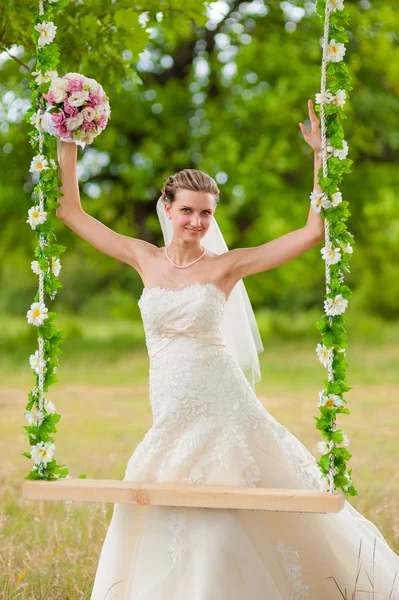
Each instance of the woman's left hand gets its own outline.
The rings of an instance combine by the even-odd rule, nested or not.
[[[308,100],[308,106],[309,116],[311,124],[311,132],[309,132],[303,123],[299,123],[303,136],[306,142],[312,147],[315,152],[321,151],[321,130],[319,126],[320,122],[314,110],[312,100]]]

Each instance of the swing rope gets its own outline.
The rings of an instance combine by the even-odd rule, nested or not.
[[[332,289],[332,280],[331,265],[339,263],[349,273],[348,263],[350,246],[349,241],[353,241],[353,236],[345,231],[344,221],[350,213],[347,209],[347,202],[342,202],[342,196],[337,187],[343,173],[350,171],[351,160],[346,158],[345,145],[343,141],[343,130],[340,124],[336,125],[340,111],[330,113],[330,120],[327,124],[326,104],[333,104],[332,93],[327,87],[327,70],[330,74],[331,88],[335,94],[335,100],[340,108],[337,100],[338,96],[346,98],[346,91],[351,89],[348,71],[342,60],[345,50],[342,41],[348,41],[347,33],[338,23],[340,18],[347,21],[344,12],[343,0],[318,0],[318,8],[324,11],[324,22],[321,76],[320,107],[320,119],[322,143],[322,177],[319,182],[325,202],[319,209],[324,219],[325,245],[325,268],[326,298],[331,298],[331,305],[338,300],[344,302],[344,308],[332,312],[327,309],[327,300],[325,306],[324,324],[318,323],[327,343],[322,349],[326,355],[324,364],[327,368],[328,377],[327,382],[327,401],[323,404],[319,402],[321,417],[315,417],[318,427],[329,442],[318,464],[322,472],[328,479],[330,494],[339,487],[352,496],[357,494],[351,478],[351,471],[346,472],[346,462],[352,455],[345,449],[336,444],[348,444],[347,435],[337,427],[336,418],[337,413],[351,414],[348,408],[342,407],[346,401],[341,394],[351,388],[345,385],[345,367],[350,365],[337,353],[345,353],[346,341],[343,313],[352,294],[348,286],[340,286],[343,282],[343,272],[339,267],[334,276],[334,289]],[[343,261],[340,253],[332,244],[333,239],[337,242],[343,252],[347,252],[347,260]],[[327,157],[328,132],[331,131],[330,141],[333,151],[333,157]],[[330,18],[334,13],[337,15],[332,24]],[[332,257],[335,262],[330,261],[331,251],[336,255]],[[335,37],[330,40],[331,28]],[[332,203],[334,199],[339,200],[338,204]],[[326,390],[319,394],[322,399]],[[339,162],[329,168],[334,161]]]
[[[325,98],[326,88],[327,52],[330,27],[330,6],[326,2],[325,11],[323,43],[322,62],[321,91],[321,97]],[[324,101],[320,103],[320,118],[322,138],[322,161],[323,177],[327,177],[328,173],[327,156],[327,131],[325,109]],[[335,490],[334,479],[334,456],[331,452],[330,459],[328,476],[329,484],[329,490],[332,494]],[[333,364],[334,350],[331,346],[328,351],[328,381],[332,382],[334,379]],[[330,264],[326,260],[325,267],[326,289],[327,295],[331,291],[329,287],[331,279],[330,272]],[[324,219],[325,242],[327,246],[331,244],[330,233],[330,227],[328,219]],[[332,430],[336,428],[335,419],[331,426]],[[332,325],[332,317],[329,315],[329,324]]]

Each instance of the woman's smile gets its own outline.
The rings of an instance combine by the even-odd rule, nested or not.
[[[195,233],[200,233],[201,230],[196,230],[186,227],[185,228],[185,229],[192,233],[197,234]]]

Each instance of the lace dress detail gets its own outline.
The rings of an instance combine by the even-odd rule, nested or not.
[[[390,576],[397,567],[399,583],[399,557],[389,548],[380,532],[348,503],[338,515],[310,515],[306,514],[176,507],[152,507],[116,504],[110,526],[102,549],[91,600],[103,600],[111,586],[114,600],[278,600],[341,600],[337,588],[332,585],[331,575],[349,592],[356,578],[359,537],[363,537],[366,561],[372,561],[370,537],[378,536],[381,541],[382,561],[375,586],[386,592]],[[326,490],[327,486],[312,455],[305,446],[270,414],[257,397],[236,360],[229,353],[223,341],[222,327],[226,298],[223,292],[213,284],[197,283],[175,291],[160,287],[145,288],[138,302],[142,317],[149,358],[149,395],[153,424],[128,460],[123,479],[140,482],[170,482],[276,488]],[[369,582],[365,578],[362,589],[368,590]],[[383,596],[375,595],[375,600],[386,600]]]
[[[308,585],[303,585],[301,572],[302,568],[299,564],[299,555],[297,551],[286,547],[279,539],[275,546],[281,557],[281,561],[286,575],[286,581],[292,594],[289,600],[308,600]]]

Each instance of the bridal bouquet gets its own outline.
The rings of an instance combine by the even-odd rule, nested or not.
[[[53,79],[47,93],[42,94],[48,103],[46,110],[41,118],[41,126],[43,130],[65,142],[73,142],[84,147],[86,143],[91,144],[96,136],[104,130],[110,117],[110,109],[109,100],[102,87],[98,82],[79,73],[69,73],[62,77],[57,77]]]

